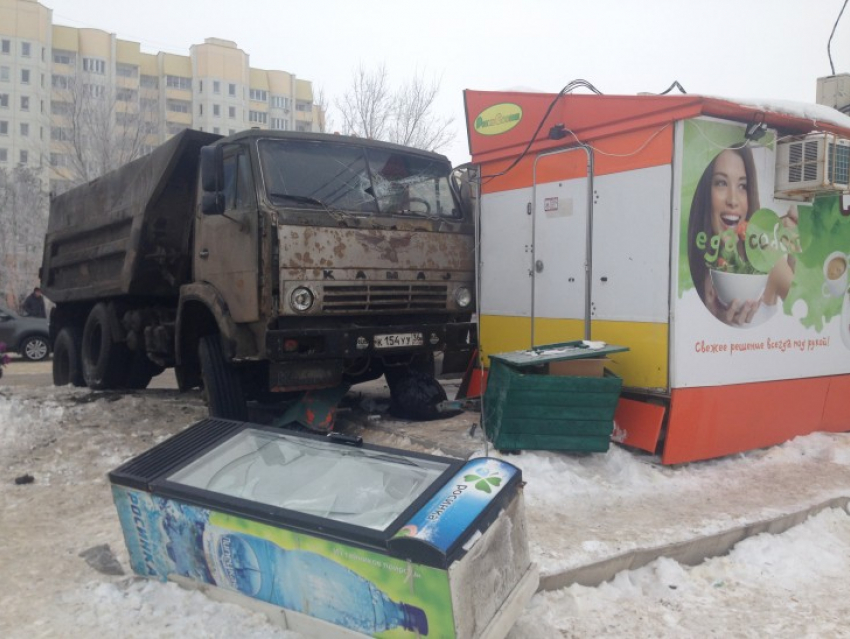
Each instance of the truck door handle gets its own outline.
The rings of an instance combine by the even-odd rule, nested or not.
[[[208,258],[209,254],[209,253],[208,249],[204,248],[200,250],[199,255],[200,258],[204,259]]]
[[[541,273],[544,269],[544,265],[542,260],[537,260],[535,263],[535,270],[537,273]]]

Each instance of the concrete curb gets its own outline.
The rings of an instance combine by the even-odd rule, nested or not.
[[[713,534],[703,536],[690,540],[652,548],[637,549],[587,565],[548,575],[541,575],[538,592],[562,589],[573,584],[594,587],[612,579],[618,572],[640,568],[662,557],[671,558],[682,564],[692,566],[701,563],[706,559],[728,553],[734,545],[747,538],[763,533],[778,534],[802,523],[811,516],[830,508],[841,508],[847,511],[850,497],[836,497],[803,510],[756,522]]]

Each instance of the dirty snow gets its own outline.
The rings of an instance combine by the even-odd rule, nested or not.
[[[0,636],[10,638],[55,637],[303,637],[273,626],[262,616],[237,606],[213,602],[204,594],[132,576],[105,474],[110,470],[205,416],[202,398],[163,388],[125,395],[66,388],[6,385],[8,376],[0,384]],[[850,435],[818,433],[766,450],[672,468],[660,466],[658,458],[614,446],[607,454],[577,455],[531,452],[506,457],[523,470],[531,549],[544,581],[562,572],[637,549],[657,548],[793,512],[850,494]],[[761,534],[741,541],[729,553],[689,567],[663,556],[638,569],[619,572],[611,581],[593,587],[574,585],[535,595],[509,636],[513,639],[548,637],[676,637],[718,635],[737,637],[850,637],[850,517],[843,508],[826,508],[797,526],[777,535]],[[89,564],[80,554],[107,544],[125,574],[104,574],[105,565]],[[380,444],[416,447],[415,425],[399,424],[399,433],[382,437]],[[466,412],[460,421],[464,428],[478,415]],[[32,477],[32,483],[15,484],[15,478]],[[382,418],[381,428],[392,431],[393,424]]]

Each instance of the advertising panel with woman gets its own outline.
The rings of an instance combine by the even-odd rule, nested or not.
[[[745,126],[705,119],[682,122],[680,181],[677,197],[680,205],[678,289],[675,298],[673,387],[709,386],[850,373],[850,298],[847,275],[850,252],[850,203],[845,195],[825,193],[808,203],[777,199],[774,194],[776,139],[769,133],[756,142],[745,137]]]

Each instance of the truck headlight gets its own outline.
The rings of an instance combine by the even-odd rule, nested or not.
[[[313,305],[315,297],[311,290],[305,287],[298,287],[294,289],[290,295],[290,305],[295,311],[302,312],[309,310]]]
[[[455,290],[454,296],[456,304],[461,308],[465,308],[469,306],[472,300],[472,296],[471,292],[468,288],[464,287],[460,287]]]

